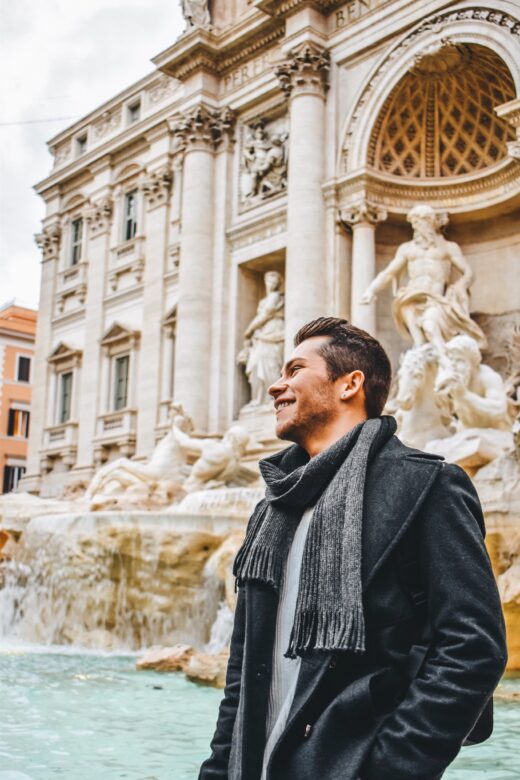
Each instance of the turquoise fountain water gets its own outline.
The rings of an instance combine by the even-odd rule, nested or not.
[[[0,651],[0,700],[2,704],[2,722],[0,730],[0,780],[54,780],[61,777],[72,780],[196,780],[201,761],[206,757],[222,692],[188,682],[183,675],[135,671],[135,657],[64,652],[4,649]],[[445,780],[513,780],[520,776],[518,749],[520,742],[520,716],[518,703],[497,702],[494,737],[481,746],[464,748],[445,776]],[[520,690],[519,678],[504,681],[503,688]]]

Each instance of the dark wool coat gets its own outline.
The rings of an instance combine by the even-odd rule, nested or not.
[[[364,780],[437,780],[453,760],[503,674],[506,661],[505,632],[499,596],[483,540],[484,526],[480,504],[470,479],[460,468],[408,447],[393,437],[376,456],[368,472],[365,490],[362,548],[363,597],[366,626],[366,654],[314,651],[303,657],[295,694],[287,724],[270,758],[267,780]],[[202,766],[198,780],[259,780],[265,743],[265,728],[278,597],[272,587],[251,581],[239,590],[224,697],[221,704],[210,757]],[[417,612],[403,583],[403,555],[411,529],[415,530],[421,585],[426,594],[427,611]]]

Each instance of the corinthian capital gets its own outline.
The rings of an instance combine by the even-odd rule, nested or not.
[[[362,224],[376,225],[378,222],[386,220],[387,216],[387,211],[381,207],[371,203],[366,200],[360,200],[353,204],[340,210],[340,221],[352,227]]]
[[[35,236],[35,240],[42,253],[43,260],[45,261],[57,258],[59,250],[61,234],[61,227],[57,224],[43,228],[43,231]]]
[[[328,76],[330,68],[330,56],[327,50],[312,43],[306,43],[290,51],[287,60],[278,66],[275,72],[281,86],[287,97],[303,92],[312,92],[323,96],[328,88]]]
[[[229,108],[212,109],[201,103],[194,108],[170,120],[170,128],[175,140],[175,153],[183,153],[193,149],[202,149],[214,151],[223,142],[231,140],[234,123],[234,115]]]
[[[85,218],[89,226],[90,236],[95,237],[105,232],[109,229],[113,206],[111,198],[104,197],[90,205],[85,212]]]
[[[141,186],[145,197],[148,209],[152,209],[167,202],[172,180],[172,174],[169,166],[165,165],[155,170],[150,172],[142,182]]]

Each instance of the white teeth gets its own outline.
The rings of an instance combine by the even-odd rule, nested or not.
[[[292,401],[286,401],[288,402],[283,402],[279,404],[277,408],[280,409],[285,407],[293,403]]]

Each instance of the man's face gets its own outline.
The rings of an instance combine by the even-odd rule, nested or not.
[[[276,413],[276,436],[281,439],[301,443],[321,427],[327,424],[338,415],[340,409],[339,394],[335,383],[329,380],[325,359],[318,353],[318,349],[329,341],[328,336],[318,336],[306,340],[296,347],[283,369],[281,378],[269,387],[268,393],[273,397]]]

